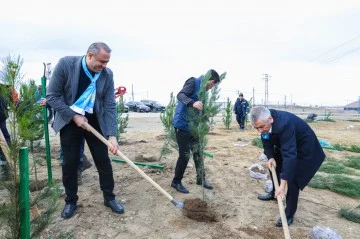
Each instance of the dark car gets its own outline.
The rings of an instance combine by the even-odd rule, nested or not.
[[[128,109],[134,111],[139,112],[150,112],[151,109],[147,106],[141,102],[130,101],[125,104],[126,105],[130,108]]]
[[[141,102],[148,106],[149,108],[150,106],[151,111],[154,112],[164,112],[165,110],[165,106],[156,101],[150,100],[141,100]]]
[[[124,104],[122,109],[121,112],[122,113],[128,113],[129,111],[129,106],[128,106],[125,104]],[[118,104],[117,107],[119,107]]]

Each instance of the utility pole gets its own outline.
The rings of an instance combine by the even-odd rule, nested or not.
[[[255,90],[253,86],[253,107],[255,107]]]
[[[134,101],[134,97],[133,84],[132,85],[132,101]]]
[[[293,109],[293,104],[292,97],[292,93],[291,95],[291,112]]]
[[[269,102],[268,97],[268,84],[269,76],[268,74],[264,74],[263,73],[264,77],[263,79],[265,80],[265,95],[264,106],[267,107],[268,107]]]
[[[286,100],[287,96],[285,94],[284,105],[285,110],[286,108]]]

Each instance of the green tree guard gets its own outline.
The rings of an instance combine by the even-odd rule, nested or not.
[[[19,155],[19,159],[20,181],[20,213],[21,217],[20,232],[20,238],[23,239],[30,239],[30,209],[29,186],[29,169],[28,148],[23,146],[20,150]]]
[[[46,157],[48,176],[48,184],[49,186],[52,185],[52,176],[51,157],[50,152],[49,133],[48,127],[47,110],[46,105],[44,105],[43,108],[44,128],[45,141],[46,151]],[[46,82],[45,71],[46,67],[44,62],[44,74],[42,78],[41,77],[42,89],[42,97],[45,98],[46,96]]]

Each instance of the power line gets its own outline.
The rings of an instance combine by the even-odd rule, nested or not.
[[[347,44],[357,39],[358,38],[360,38],[360,34],[350,40],[347,41],[339,45],[324,53],[310,60],[311,61],[312,61],[321,57],[328,54],[329,53],[334,51]]]
[[[342,58],[355,52],[359,50],[360,50],[360,46],[358,47],[357,47],[348,51],[343,54],[339,56],[321,61],[319,62],[322,63],[329,63],[337,60]]]

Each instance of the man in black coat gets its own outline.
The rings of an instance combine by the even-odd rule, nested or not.
[[[244,130],[245,120],[246,120],[246,116],[249,112],[249,105],[247,101],[243,98],[243,94],[241,92],[234,106],[234,112],[236,115],[236,119],[239,125],[241,130]]]
[[[4,137],[8,144],[9,145],[11,141],[10,136],[10,135],[6,126],[6,121],[8,117],[8,101],[10,98],[10,93],[6,85],[0,84],[0,128],[4,136]],[[5,161],[6,161],[5,157],[0,147],[0,160]]]
[[[273,110],[269,110],[264,107],[257,107],[252,110],[250,115],[252,126],[260,132],[265,154],[269,160],[267,163],[267,168],[275,167],[280,184],[278,190],[273,189],[269,194],[257,196],[261,200],[271,200],[279,196],[284,199],[287,186],[288,188],[286,199],[286,207],[285,211],[288,225],[292,224],[294,215],[297,209],[299,191],[304,189],[318,170],[324,160],[325,155],[314,132],[305,121],[291,113],[283,111]],[[276,223],[278,227],[282,226],[280,217]]]

